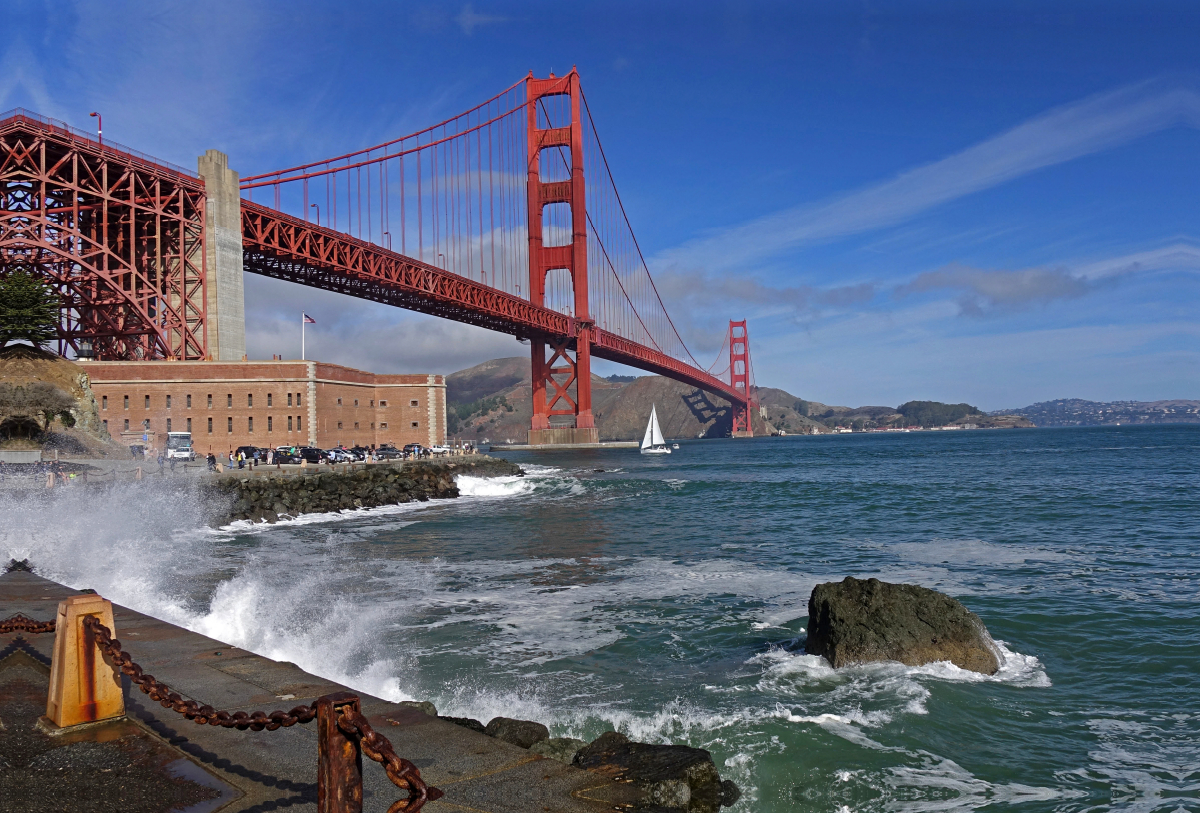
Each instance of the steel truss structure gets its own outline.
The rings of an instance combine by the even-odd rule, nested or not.
[[[201,179],[124,149],[102,144],[65,125],[21,109],[0,116],[0,275],[22,268],[49,283],[62,299],[58,352],[90,353],[99,359],[202,359],[206,357],[206,300],[204,254],[205,191]]]
[[[564,314],[349,235],[243,200],[242,209],[244,269],[250,272],[446,318],[550,345],[558,363],[567,350],[576,354],[580,335],[586,333],[592,355],[677,379],[726,398],[744,400],[744,393],[718,378],[661,353]],[[556,390],[564,392],[575,382],[559,380]]]

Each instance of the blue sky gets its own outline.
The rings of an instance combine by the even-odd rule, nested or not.
[[[716,354],[725,319],[749,318],[757,382],[828,403],[894,405],[909,399],[964,400],[992,410],[1060,397],[1110,399],[1200,398],[1200,224],[1200,67],[1195,42],[1200,6],[1183,2],[637,3],[75,3],[8,0],[0,11],[6,46],[0,56],[0,109],[23,106],[88,128],[91,109],[104,112],[106,137],[188,167],[208,147],[226,151],[238,172],[252,174],[361,147],[420,128],[483,100],[524,75],[578,68],[619,188],[667,303],[699,358]],[[451,371],[489,358],[526,352],[512,338],[251,276],[246,281],[251,355],[298,354],[298,310],[318,317],[309,334],[310,355],[370,369]]]

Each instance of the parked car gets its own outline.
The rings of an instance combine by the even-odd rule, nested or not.
[[[298,447],[297,452],[301,459],[311,464],[324,462],[327,458],[326,453],[317,447]]]
[[[438,456],[447,455],[452,451],[450,447],[443,445],[435,445],[429,448],[430,454]]]
[[[356,460],[362,461],[367,459],[371,450],[366,447],[356,445],[355,447],[351,447],[348,451],[355,455]]]
[[[393,446],[387,445],[376,448],[375,453],[377,458],[383,460],[389,460],[401,458],[403,454],[401,451]]]
[[[349,462],[353,459],[348,450],[338,447],[325,450],[325,454],[331,463],[344,463]]]
[[[274,459],[277,464],[295,464],[300,462],[302,458],[299,455],[296,447],[284,446],[276,447]]]

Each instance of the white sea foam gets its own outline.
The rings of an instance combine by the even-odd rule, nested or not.
[[[534,487],[532,482],[527,478],[516,476],[490,477],[481,477],[466,475],[458,475],[455,480],[461,496],[466,497],[509,497],[532,492]]]

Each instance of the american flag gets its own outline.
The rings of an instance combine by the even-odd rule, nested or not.
[[[303,323],[308,324],[316,324],[316,320],[309,316],[305,313],[303,313]]]

